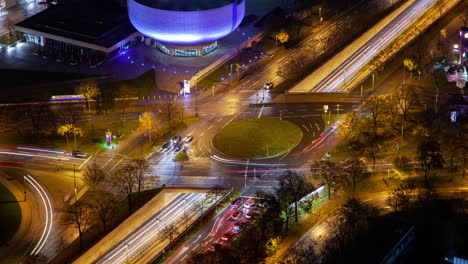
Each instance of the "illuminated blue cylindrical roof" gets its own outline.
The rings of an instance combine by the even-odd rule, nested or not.
[[[182,45],[189,45],[213,41],[221,38],[229,34],[239,26],[245,14],[245,0],[162,0],[158,1],[154,0],[128,0],[128,11],[130,20],[137,30],[143,34],[156,40],[166,43]]]

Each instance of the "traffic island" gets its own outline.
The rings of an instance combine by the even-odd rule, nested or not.
[[[266,118],[261,119],[252,119],[237,121],[230,124],[221,129],[215,136],[212,141],[214,148],[227,155],[240,158],[245,158],[254,159],[272,157],[280,155],[289,151],[298,145],[301,141],[303,137],[302,130],[290,121]]]

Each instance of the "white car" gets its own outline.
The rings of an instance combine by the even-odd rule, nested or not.
[[[273,83],[271,82],[267,82],[266,84],[265,82],[264,89],[267,90],[271,90],[273,87]]]
[[[244,208],[250,209],[253,204],[254,206],[254,202],[250,200],[246,202],[245,202],[243,206],[244,206]]]

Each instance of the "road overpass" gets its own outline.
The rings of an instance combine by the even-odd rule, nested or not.
[[[358,74],[380,51],[391,43],[403,32],[412,26],[415,21],[438,2],[438,0],[410,0],[401,6],[348,46],[326,63],[300,82],[287,93],[292,94],[319,93],[348,93],[351,87],[348,84],[354,81]]]

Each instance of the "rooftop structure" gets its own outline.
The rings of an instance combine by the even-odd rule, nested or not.
[[[128,13],[131,21],[135,28],[145,36],[155,41],[155,46],[165,53],[176,56],[200,56],[212,52],[217,46],[217,40],[229,34],[237,28],[243,19],[245,12],[245,0],[170,0],[153,1],[149,0],[128,0]]]
[[[100,57],[110,57],[120,50],[125,48],[134,42],[136,37],[140,35],[129,21],[125,7],[119,6],[115,1],[109,0],[102,0],[98,1],[88,0],[69,0],[51,7],[39,13],[16,24],[15,29],[23,34],[25,40],[39,44],[45,47],[72,53],[75,51],[77,56],[82,56],[91,54],[96,54]]]

